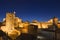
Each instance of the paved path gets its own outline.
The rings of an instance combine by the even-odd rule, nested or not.
[[[45,31],[40,30],[38,33],[38,37],[37,35],[38,40],[55,40],[55,32]],[[56,36],[57,40],[60,40],[60,33],[57,33],[57,38]]]

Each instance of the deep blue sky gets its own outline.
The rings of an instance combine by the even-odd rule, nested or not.
[[[5,17],[6,13],[7,12],[11,12],[16,11],[16,17],[17,15],[20,19],[21,17],[23,21],[24,21],[28,20],[31,21],[35,19],[39,21],[45,21],[49,20],[49,19],[54,17],[55,16],[59,18],[60,18],[60,1],[58,0],[0,0],[0,20],[1,22],[4,17]]]

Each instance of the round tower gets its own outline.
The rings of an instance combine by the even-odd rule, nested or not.
[[[58,22],[58,18],[57,17],[53,17],[53,24],[57,24]]]

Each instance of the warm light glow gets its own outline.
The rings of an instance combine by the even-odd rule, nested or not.
[[[22,34],[21,33],[21,32],[17,30],[10,30],[12,31],[8,33],[8,36],[13,39],[14,39]]]
[[[49,22],[53,23],[53,19],[51,19],[47,22]]]
[[[10,35],[8,34],[13,34],[16,35],[14,34],[19,35],[22,33],[20,31],[16,30],[12,30],[7,34]]]
[[[42,24],[42,28],[48,28],[48,25],[44,24]]]
[[[19,27],[22,27],[23,29],[23,26],[24,28],[23,23],[19,23]]]
[[[22,33],[28,33],[28,29],[27,28],[23,28],[25,29],[22,29]]]
[[[5,26],[3,26],[1,27],[2,31],[3,31],[9,34],[17,31],[18,34],[20,32],[16,30],[18,29],[14,29],[17,27],[21,27],[21,29],[22,27],[21,32],[26,33],[28,33],[28,27],[31,23],[33,25],[37,25],[39,30],[39,28],[48,28],[48,25],[52,25],[53,21],[53,19],[48,20],[50,21],[44,22],[39,22],[36,20],[34,20],[30,23],[28,21],[24,22],[23,23],[21,18],[20,20],[20,18],[15,16],[15,14],[11,13],[7,13],[6,16],[7,17],[3,19],[3,24],[5,20]],[[60,21],[58,21],[58,19],[59,18],[55,18],[54,20],[56,24],[57,22],[58,27],[59,28],[60,28],[60,24],[59,25],[58,22],[59,22],[60,23]],[[15,12],[14,11],[14,13],[15,13]]]

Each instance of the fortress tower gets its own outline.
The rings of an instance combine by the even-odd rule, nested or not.
[[[53,24],[57,25],[58,23],[58,19],[59,18],[55,17],[53,19]]]
[[[15,14],[13,13],[6,13],[6,28],[9,32],[9,30],[13,30],[14,28],[14,24]]]

